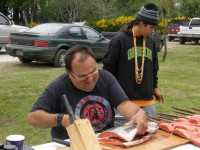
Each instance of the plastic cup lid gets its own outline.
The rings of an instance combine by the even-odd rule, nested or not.
[[[25,139],[26,138],[22,135],[10,135],[6,137],[6,140],[11,141],[20,141]]]
[[[16,148],[16,146],[14,145],[5,145],[4,148],[4,150],[15,150]]]

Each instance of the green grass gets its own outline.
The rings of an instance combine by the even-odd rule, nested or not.
[[[6,136],[13,134],[21,134],[25,136],[25,144],[32,146],[49,142],[51,141],[50,129],[40,129],[33,127],[29,126],[27,122],[27,117],[30,110],[32,106],[45,88],[52,81],[61,74],[65,72],[65,68],[54,68],[51,64],[47,64],[35,63],[28,65],[24,65],[20,63],[17,62],[13,63],[0,63],[0,102],[1,106],[0,111],[0,142],[5,143]],[[159,54],[159,58],[160,70],[158,74],[159,80],[159,90],[163,93],[165,100],[164,104],[156,102],[156,110],[158,114],[159,112],[166,113],[175,113],[171,106],[189,109],[193,107],[200,108],[200,50],[200,46],[193,47],[181,48],[174,48],[168,49],[168,52],[166,61],[161,61],[163,54],[161,51]],[[98,67],[101,68],[102,66],[101,62],[98,62]]]

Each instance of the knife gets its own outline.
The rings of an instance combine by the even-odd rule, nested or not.
[[[73,123],[76,119],[74,113],[70,104],[69,103],[67,96],[65,94],[63,95],[62,96],[62,100],[63,100],[65,104],[65,108],[66,110],[69,114],[69,120],[72,125]]]

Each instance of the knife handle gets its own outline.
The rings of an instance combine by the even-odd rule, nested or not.
[[[65,107],[69,114],[69,120],[71,124],[75,121],[73,120],[76,120],[75,116],[70,104],[69,103],[68,99],[66,95],[62,95],[62,98],[65,103]]]

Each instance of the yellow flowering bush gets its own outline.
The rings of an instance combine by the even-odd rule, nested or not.
[[[106,20],[104,19],[98,21],[94,23],[93,24],[93,29],[94,27],[97,31],[101,32],[103,31],[116,32],[120,29],[125,22],[131,22],[129,21],[136,19],[132,17],[126,17],[122,16],[120,17],[119,17],[115,19]]]
[[[31,22],[29,25],[30,29],[31,28],[40,24],[40,23]]]
[[[165,21],[163,18],[162,20],[158,25],[156,28],[156,30],[160,30],[160,34],[163,34],[164,32],[165,25]],[[168,21],[168,25],[172,19],[183,20],[187,19],[191,20],[191,18],[187,18],[184,16],[179,16],[175,18],[169,18]]]
[[[93,28],[100,32],[104,31],[111,32],[117,32],[122,26],[125,22],[130,22],[130,21],[135,19],[135,18],[131,16],[127,17],[121,16],[115,19],[113,19],[107,20],[103,19],[93,23]],[[163,34],[164,32],[165,24],[165,20],[162,19],[159,23],[157,27],[156,26],[156,30],[160,30],[160,33]],[[190,19],[192,18],[187,18],[184,16],[179,16],[175,18],[170,18],[168,19],[168,23],[173,19],[182,19],[182,20],[186,19]]]

